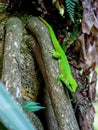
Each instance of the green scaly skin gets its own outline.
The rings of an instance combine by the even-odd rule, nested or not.
[[[40,20],[48,27],[50,34],[53,45],[55,49],[56,50],[52,50],[52,53],[53,57],[57,59],[59,63],[60,74],[58,76],[57,80],[60,85],[62,82],[63,82],[71,92],[75,92],[77,87],[77,83],[75,79],[73,78],[69,64],[66,56],[64,51],[61,47],[58,41],[52,28],[43,18],[39,17]]]

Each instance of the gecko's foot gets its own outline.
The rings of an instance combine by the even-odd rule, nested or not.
[[[60,86],[63,84],[61,83],[63,82],[59,81],[56,83]]]
[[[61,56],[59,53],[54,50],[52,50],[50,51],[52,55],[55,59],[59,59]]]
[[[53,49],[49,51],[52,55],[53,55],[57,52]]]
[[[58,75],[57,80],[58,85],[61,86],[62,84],[61,79],[61,75]]]

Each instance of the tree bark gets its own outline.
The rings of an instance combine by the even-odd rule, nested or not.
[[[2,80],[6,87],[6,88],[15,99],[21,104],[23,101],[23,94],[22,92],[24,88],[23,87],[27,84],[29,84],[29,86],[30,88],[30,85],[32,86],[30,83],[32,83],[32,81],[29,83],[26,82],[29,82],[31,80],[32,80],[32,77],[27,80],[26,79],[27,76],[28,78],[28,72],[27,75],[23,74],[22,66],[24,62],[23,59],[25,56],[21,54],[20,53],[20,48],[22,49],[24,48],[21,48],[22,40],[23,31],[23,27],[22,23],[20,19],[16,17],[12,17],[7,21],[6,28],[5,43],[4,50],[3,67],[2,76]],[[42,124],[41,123],[37,116],[33,113],[27,113],[29,117],[32,121],[32,122],[38,130],[43,130]],[[32,61],[28,60],[27,59],[27,63],[26,60],[25,61],[27,64],[23,65],[26,66],[28,64],[30,64]],[[23,75],[24,76],[26,81],[22,83],[21,76],[23,80]],[[35,83],[37,87],[37,85],[34,78],[33,78],[34,83],[33,85],[33,88]],[[30,69],[33,69],[29,66],[29,71],[32,72]],[[31,93],[33,95],[29,96],[31,97],[35,96]],[[28,57],[29,54],[25,54]],[[26,52],[28,53],[28,51],[24,51]],[[31,63],[34,64],[34,63],[35,62]],[[35,70],[32,71],[34,72]],[[27,71],[28,69],[27,70],[24,71]],[[22,76],[21,74],[22,72]],[[32,73],[31,74],[32,76]]]
[[[20,46],[22,39],[23,30],[23,26],[21,20],[15,17],[16,18],[11,18],[7,21],[6,28],[5,45],[4,53],[3,64],[2,76],[2,80],[7,88],[8,92],[9,90],[10,92],[14,97],[14,98],[18,100],[19,99],[20,101],[21,97],[21,75],[19,66],[20,56]]]
[[[38,75],[40,76],[38,76],[40,80],[41,92],[39,93],[42,93],[38,95],[40,95],[39,97],[39,102],[41,101],[42,103],[43,101],[43,106],[45,106],[45,111],[44,109],[43,113],[38,113],[41,114],[41,118],[43,118],[44,115],[44,119],[41,120],[44,120],[43,123],[45,129],[48,130],[58,130],[58,127],[55,115],[53,109],[53,107],[52,107],[50,98],[49,93],[47,90],[46,86],[45,88],[45,83],[43,83],[43,78],[41,77],[43,77],[40,71],[42,70],[42,71],[45,77],[46,75],[44,71],[45,70],[44,65],[44,64],[41,51],[39,44],[38,44],[36,39],[34,37],[30,40],[33,40],[30,42],[30,46],[29,44],[32,53],[35,60],[36,66],[38,70],[39,68]],[[42,97],[41,100],[40,99],[40,97]],[[39,64],[40,66],[37,65]]]

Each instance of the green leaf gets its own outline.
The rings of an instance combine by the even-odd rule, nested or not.
[[[24,102],[22,105],[23,109],[27,110],[28,111],[33,111],[33,112],[43,109],[44,109],[46,108],[42,106],[38,106],[41,104],[36,102],[26,101],[28,102]]]
[[[71,19],[74,24],[74,15],[75,9],[74,11],[76,4],[77,0],[65,0],[67,11],[69,15],[69,16]]]
[[[37,102],[27,101],[23,103],[22,102],[22,107],[28,107],[38,105],[39,105],[41,104]]]
[[[36,130],[36,128],[35,127],[27,117],[26,115],[21,108],[19,104],[18,105],[14,98],[12,98],[12,97],[7,90],[6,90],[4,85],[0,82],[0,120],[8,129],[13,130]]]

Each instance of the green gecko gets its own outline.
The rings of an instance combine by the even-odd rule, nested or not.
[[[60,74],[58,75],[57,82],[60,84],[63,82],[66,86],[71,92],[75,92],[77,87],[77,83],[75,79],[73,78],[69,64],[66,56],[64,51],[60,45],[51,26],[42,18],[40,17],[38,18],[48,27],[50,34],[53,45],[55,50],[52,50],[51,52],[54,58],[58,60],[59,64],[59,66]]]

